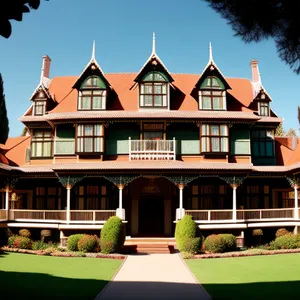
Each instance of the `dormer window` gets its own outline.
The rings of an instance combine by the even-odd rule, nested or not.
[[[219,78],[210,76],[205,79],[200,86],[199,95],[199,109],[202,110],[226,110],[226,94],[225,87],[221,80]]]
[[[46,108],[46,101],[35,101],[33,107],[33,115],[36,116],[41,116],[45,114]]]
[[[145,75],[140,84],[140,99],[139,104],[140,108],[163,108],[167,109],[169,106],[169,83],[166,77],[160,72],[150,72]]]
[[[269,106],[269,102],[260,101],[262,102],[258,102],[258,112],[260,116],[269,116],[270,114]]]
[[[81,86],[79,91],[78,106],[78,110],[102,110],[106,109],[106,98],[107,92],[105,83],[101,79],[100,77],[96,76],[91,76],[86,79]]]

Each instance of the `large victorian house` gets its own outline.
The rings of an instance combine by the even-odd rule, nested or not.
[[[44,55],[40,82],[30,98],[31,104],[20,120],[28,130],[28,135],[10,139],[0,149],[0,170],[2,193],[0,200],[0,226],[31,228],[50,228],[68,236],[70,231],[99,229],[110,216],[117,215],[125,221],[128,236],[173,236],[175,222],[186,214],[192,215],[202,231],[223,230],[242,236],[254,228],[272,229],[286,227],[296,230],[300,224],[298,204],[298,196],[300,164],[300,143],[298,138],[274,138],[275,129],[282,121],[271,108],[272,98],[262,85],[257,61],[251,61],[252,80],[225,77],[213,59],[211,46],[209,52],[209,59],[201,74],[172,74],[157,55],[154,37],[152,53],[138,73],[105,74],[96,60],[94,45],[91,59],[79,76],[65,76],[50,78],[50,58]]]

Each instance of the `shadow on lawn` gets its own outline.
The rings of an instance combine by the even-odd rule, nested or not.
[[[300,281],[289,281],[285,282],[263,282],[251,283],[229,284],[204,284],[202,285],[207,291],[211,296],[213,300],[251,300],[257,299],[262,300],[270,299],[275,300],[284,300],[282,299],[293,300],[300,299]]]
[[[0,271],[0,287],[1,299],[94,299],[101,290],[109,282],[105,280],[81,279],[77,279],[58,277],[47,274],[38,273],[8,272]],[[0,269],[1,267],[1,261],[0,263]]]

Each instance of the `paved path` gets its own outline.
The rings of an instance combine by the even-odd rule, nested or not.
[[[210,298],[200,285],[196,281],[178,254],[152,254],[148,255],[129,255],[122,267],[115,277],[98,296],[96,300],[120,299],[129,300],[133,300],[137,299],[142,300],[152,299],[156,300],[161,299],[168,299],[172,300],[180,299],[195,300],[193,299],[205,300],[209,300]]]

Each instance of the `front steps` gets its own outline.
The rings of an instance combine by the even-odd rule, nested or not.
[[[127,238],[124,245],[124,250],[128,252],[134,253],[147,254],[168,254],[173,253],[176,251],[174,249],[176,245],[175,238]]]

